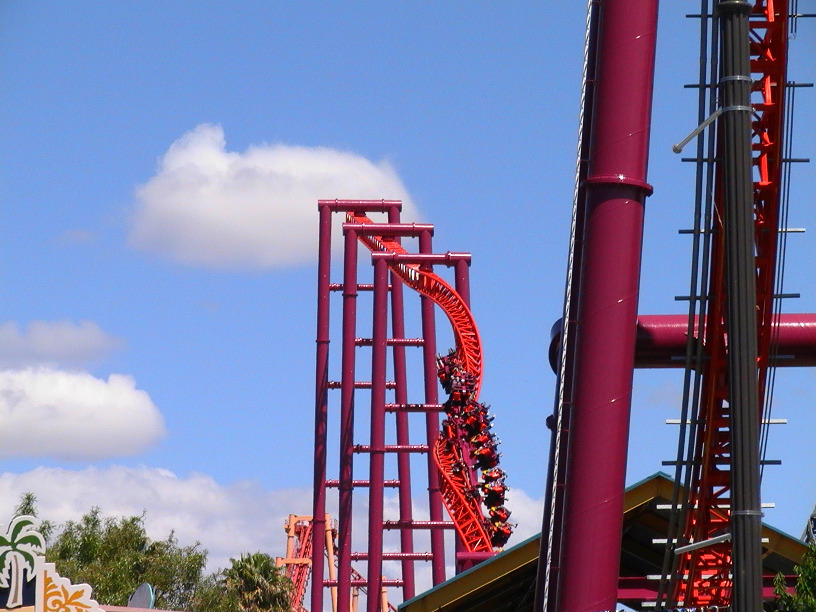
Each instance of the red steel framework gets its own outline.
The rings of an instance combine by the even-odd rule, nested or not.
[[[355,588],[367,592],[366,607],[371,612],[387,608],[387,599],[373,595],[389,587],[401,587],[404,600],[415,596],[415,562],[430,561],[433,585],[446,580],[444,529],[456,530],[456,564],[458,572],[494,554],[506,541],[512,529],[504,503],[504,474],[499,468],[495,437],[490,432],[492,418],[478,398],[482,377],[482,357],[478,331],[469,308],[469,253],[432,254],[433,225],[400,223],[400,201],[325,200],[319,202],[320,219],[315,434],[315,469],[311,550],[311,609],[322,610],[325,588],[332,588],[334,609],[345,612],[356,608]],[[331,292],[342,292],[341,379],[329,380]],[[411,455],[426,456],[429,521],[413,517]],[[331,390],[339,390],[339,478],[327,478],[329,417],[337,403],[330,402]],[[344,215],[343,283],[330,283],[332,218],[336,212]],[[337,490],[336,579],[331,559],[326,579],[326,514],[329,490]],[[420,347],[424,397],[422,402],[410,403],[406,349]],[[368,490],[368,514],[365,551],[352,551],[353,533],[360,528],[354,512],[354,490]],[[451,323],[456,348],[445,357],[436,357],[435,306],[439,306]],[[419,294],[421,337],[408,339],[405,334],[404,286]],[[358,336],[358,299],[361,293],[372,294],[372,336]],[[359,243],[370,249],[374,282],[364,284],[358,279]],[[355,421],[363,411],[356,401],[367,394],[370,401],[368,443],[360,443],[361,432]],[[400,515],[386,521],[384,488],[396,488]],[[419,412],[424,439],[421,444],[411,443],[408,415]],[[454,267],[455,289],[433,271],[434,266]],[[431,550],[415,552],[414,533],[426,531]],[[360,349],[371,350],[370,378],[360,380],[367,368],[356,358]],[[399,535],[399,551],[389,551],[383,533],[396,530]],[[384,578],[382,569],[387,561],[399,562],[399,577]],[[386,479],[386,458],[396,456],[396,478]],[[388,442],[387,415],[393,415],[395,445]],[[417,239],[419,252],[409,253],[401,243],[407,239]],[[450,397],[443,405],[439,403],[437,378]],[[369,476],[364,480],[353,477],[367,461]],[[384,214],[388,222],[376,223],[368,217],[370,213]],[[352,561],[366,565],[365,578],[352,567]],[[442,506],[448,510],[451,520],[443,520]],[[483,505],[490,509],[485,517]]]
[[[564,313],[561,330],[549,354],[559,377],[555,411],[548,422],[553,431],[548,488],[535,608],[555,612],[579,612],[614,609],[617,598],[623,468],[626,458],[632,367],[700,367],[699,408],[688,467],[691,485],[682,506],[687,511],[669,577],[673,586],[666,602],[657,589],[658,604],[700,608],[732,605],[736,580],[741,581],[740,603],[750,601],[758,581],[746,575],[759,568],[759,538],[746,545],[751,528],[743,519],[759,522],[759,505],[750,506],[750,471],[759,471],[758,449],[733,440],[735,396],[735,366],[744,380],[747,369],[732,362],[743,343],[728,321],[735,318],[730,295],[737,277],[731,263],[726,265],[726,221],[735,214],[725,186],[723,166],[724,151],[705,159],[698,144],[698,164],[708,166],[715,197],[711,224],[696,231],[711,237],[706,294],[691,298],[706,303],[705,317],[636,316],[642,198],[650,192],[645,180],[657,2],[650,0],[589,1],[576,189]],[[744,45],[746,72],[726,72],[719,85],[729,94],[751,82],[744,102],[717,103],[718,146],[724,128],[737,133],[736,113],[750,113],[750,134],[732,139],[752,170],[738,179],[753,182],[752,237],[741,258],[755,277],[756,345],[748,337],[749,361],[754,361],[755,406],[746,411],[756,430],[762,418],[769,366],[814,365],[816,354],[816,315],[778,315],[775,295],[780,208],[783,185],[788,6],[786,1],[702,0],[703,24],[716,25],[719,10],[733,22],[723,21],[723,36],[733,40],[743,14],[747,22],[745,38],[729,48],[730,71],[741,65]],[[737,544],[757,554],[738,569],[735,565]],[[687,361],[693,351],[703,354],[697,366]],[[781,353],[789,358],[782,364],[774,356]]]
[[[706,358],[702,380],[701,403],[691,486],[686,504],[688,509],[683,538],[686,544],[708,542],[712,543],[679,555],[671,601],[686,606],[725,606],[731,603],[733,583],[732,541],[716,542],[718,537],[731,532],[732,488],[731,400],[725,311],[726,287],[724,240],[724,222],[730,211],[724,200],[718,172],[715,187],[715,210],[709,230],[712,236],[709,308],[705,326],[697,332],[704,340]],[[774,328],[777,246],[783,159],[783,124],[787,61],[787,33],[788,13],[786,0],[767,1],[760,0],[751,7],[749,26],[752,90],[757,100],[752,102],[751,143],[754,172],[754,239],[756,282],[757,344],[757,423],[761,421]]]

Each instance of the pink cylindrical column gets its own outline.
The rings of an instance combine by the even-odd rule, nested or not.
[[[436,368],[436,333],[433,301],[422,295],[421,300],[423,351],[423,361],[425,385],[425,404],[438,404],[438,386]],[[429,453],[428,462],[429,515],[431,521],[438,522],[443,521],[442,504],[438,470]],[[435,586],[445,581],[444,532],[438,528],[430,531],[432,559],[432,581]],[[429,410],[426,414],[426,437],[429,449],[433,448],[440,431],[439,414]],[[419,238],[419,250],[421,254],[432,254],[432,236],[430,231],[423,231]]]
[[[587,187],[586,214],[574,380],[575,397],[570,443],[559,610],[566,612],[590,612],[615,609],[618,582],[629,423],[634,360],[644,201],[651,189],[646,182],[657,19],[657,0],[605,0],[601,6],[601,24],[592,139]]]
[[[319,229],[318,287],[317,322],[315,430],[314,455],[312,554],[312,571],[311,602],[313,610],[322,610],[324,565],[326,496],[325,497],[328,393],[329,319],[331,239],[331,207],[322,203],[319,207],[320,224]]]
[[[397,469],[399,484],[399,512],[400,522],[404,525],[400,532],[400,546],[403,553],[409,554],[414,552],[413,531],[408,525],[412,522],[411,476],[410,453],[397,453]],[[403,283],[395,273],[390,274],[391,286],[392,338],[397,339],[405,339]],[[397,344],[392,347],[395,388],[394,400],[397,405],[404,406],[408,401],[406,352],[404,346]],[[412,559],[406,558],[401,561],[403,585],[403,600],[407,601],[415,596],[415,580],[414,563]],[[400,407],[395,414],[397,445],[408,445],[410,441],[408,412]],[[398,224],[400,220],[400,210],[395,207],[389,210],[388,220],[390,224]]]
[[[353,476],[353,454],[355,375],[356,301],[357,295],[357,233],[353,230],[348,230],[345,234],[343,301],[343,320],[342,341],[340,438],[338,554],[338,612],[350,612],[351,583],[352,508]]]
[[[662,368],[685,368],[685,358],[688,333],[688,315],[639,315],[637,322],[635,368],[653,369]],[[786,313],[778,315],[773,324],[772,341],[769,362],[772,367],[816,367],[816,313]],[[550,346],[550,364],[555,372],[557,355],[560,349],[560,333],[553,333]],[[699,337],[699,331],[695,331],[695,336]],[[560,331],[560,322],[556,325]]]
[[[688,333],[688,317],[684,315],[640,315],[638,319],[636,367],[647,368],[670,367],[683,367]],[[816,367],[816,314],[800,313],[782,314],[774,321],[770,359],[770,364],[775,367]]]
[[[367,608],[368,612],[379,612],[382,579],[383,543],[383,515],[384,503],[383,496],[384,474],[385,433],[386,367],[387,304],[388,290],[388,263],[383,260],[376,260],[374,264],[374,297],[372,347],[372,371],[370,449],[368,564],[368,585]]]

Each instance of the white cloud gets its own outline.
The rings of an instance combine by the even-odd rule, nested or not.
[[[173,143],[162,158],[157,174],[136,191],[137,205],[132,220],[130,239],[132,245],[189,265],[213,269],[262,269],[279,268],[311,262],[317,256],[318,199],[402,199],[404,220],[412,220],[416,216],[409,196],[393,168],[385,161],[374,163],[356,154],[320,147],[313,148],[280,144],[252,146],[243,153],[227,151],[221,126],[201,124]]]
[[[66,459],[94,459],[127,455],[140,452],[160,439],[165,433],[162,416],[146,392],[136,389],[134,380],[128,376],[112,373],[106,381],[83,372],[67,372],[45,367],[0,371],[0,456],[52,457]]]
[[[84,320],[77,323],[66,321],[53,322],[43,321],[30,321],[22,333],[16,322],[6,322],[0,326],[0,368],[15,368],[27,365],[46,363],[58,363],[64,365],[77,365],[87,363],[104,357],[123,346],[122,341],[106,333],[94,322]]]
[[[182,478],[167,470],[147,467],[133,468],[116,466],[106,469],[69,470],[43,467],[22,474],[0,473],[0,523],[7,524],[22,493],[31,492],[36,495],[40,517],[58,523],[77,520],[94,506],[101,508],[103,516],[129,516],[145,514],[146,531],[153,540],[164,539],[173,530],[181,546],[193,545],[197,540],[209,551],[208,566],[210,570],[228,565],[230,557],[236,557],[243,552],[263,551],[274,556],[283,556],[285,552],[285,535],[283,525],[289,513],[304,514],[311,511],[311,492],[307,490],[266,491],[250,481],[223,487],[207,475],[195,474]]]
[[[513,534],[506,547],[511,547],[541,532],[544,504],[544,499],[534,499],[528,496],[522,489],[510,488],[508,492],[506,506],[512,513],[509,522],[517,524]]]

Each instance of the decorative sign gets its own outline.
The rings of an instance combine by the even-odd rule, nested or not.
[[[54,564],[45,562],[45,539],[35,528],[39,520],[30,516],[20,516],[13,519],[3,535],[0,535],[0,610],[12,610],[19,612],[103,612],[92,597],[92,588],[86,584],[74,585],[67,579],[60,576],[57,572]]]

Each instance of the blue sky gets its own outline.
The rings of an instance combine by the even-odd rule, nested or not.
[[[542,420],[551,409],[554,379],[545,358],[550,326],[560,316],[569,233],[585,13],[583,3],[561,3],[556,11],[543,3],[314,3],[4,2],[0,6],[0,296],[0,377],[12,391],[0,410],[0,508],[6,517],[20,491],[35,490],[45,515],[66,521],[97,503],[107,512],[139,512],[145,507],[158,536],[175,527],[180,536],[201,540],[219,561],[258,545],[274,554],[283,554],[281,521],[287,513],[310,513],[315,315],[317,198],[403,197],[412,218],[436,224],[436,250],[471,251],[471,303],[483,338],[486,368],[482,399],[492,405],[520,533],[534,533],[543,492],[548,438]],[[682,85],[697,81],[697,30],[680,3],[662,3],[649,179],[656,191],[647,204],[640,312],[683,313],[674,296],[688,292],[690,241],[676,231],[691,224],[694,171],[669,149],[695,127],[696,94]],[[772,431],[770,456],[784,461],[770,471],[764,497],[779,507],[766,513],[769,523],[798,536],[816,499],[814,371],[779,371],[775,415],[792,423]],[[676,432],[663,421],[678,416],[682,379],[680,372],[636,373],[628,482],[661,470],[661,460],[673,458]],[[790,237],[785,291],[802,293],[787,312],[816,311],[816,241],[810,233]],[[791,226],[815,228],[813,165],[793,169]],[[793,156],[816,158],[813,90],[799,90]],[[813,82],[813,22],[802,22],[791,46],[791,79]]]

